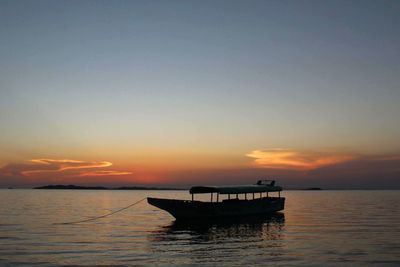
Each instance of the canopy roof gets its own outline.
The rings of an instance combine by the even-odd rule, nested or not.
[[[282,191],[282,187],[278,186],[275,186],[267,184],[262,184],[258,185],[249,185],[227,186],[195,186],[189,189],[190,194],[209,193],[213,193],[215,192],[221,194],[233,194],[252,193],[271,192],[275,192]]]

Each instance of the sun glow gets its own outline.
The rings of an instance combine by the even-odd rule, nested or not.
[[[103,170],[99,171],[90,171],[79,174],[78,176],[84,177],[87,176],[112,176],[123,175],[127,175],[132,174],[131,172],[121,171]]]

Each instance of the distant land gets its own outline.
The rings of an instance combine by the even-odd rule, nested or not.
[[[173,188],[155,187],[151,187],[131,186],[126,186],[113,188],[109,188],[101,186],[87,186],[67,185],[48,185],[44,186],[35,187],[32,189],[62,189],[83,190],[185,190],[181,188]]]

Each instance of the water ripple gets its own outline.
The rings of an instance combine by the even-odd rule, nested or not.
[[[91,266],[95,265],[110,266],[169,266],[173,265],[190,266],[262,266],[268,263],[278,266],[342,266],[359,265],[400,266],[400,217],[399,210],[400,196],[399,191],[322,191],[318,192],[290,191],[286,192],[287,204],[285,211],[269,217],[242,220],[195,224],[179,223],[166,213],[144,203],[122,213],[90,223],[75,225],[53,225],[54,222],[71,221],[106,213],[134,202],[148,195],[170,198],[187,198],[186,191],[88,191],[0,190],[0,266]]]

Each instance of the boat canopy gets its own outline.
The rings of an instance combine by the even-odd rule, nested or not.
[[[228,186],[195,186],[189,189],[190,194],[210,193],[229,194],[237,194],[252,193],[273,192],[277,192],[282,191],[282,187],[268,184],[258,184],[254,185],[250,185]]]

